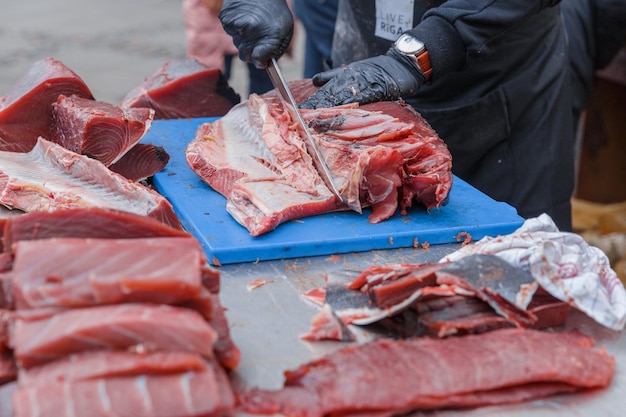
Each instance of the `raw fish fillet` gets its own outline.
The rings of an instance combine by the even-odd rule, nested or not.
[[[132,90],[126,95],[121,104],[122,107],[147,107],[155,110],[155,119],[168,119],[221,116],[225,114],[236,104],[240,102],[240,97],[229,85],[219,69],[208,68],[192,58],[183,58],[168,61],[154,73],[145,79],[143,83]]]
[[[130,108],[126,109],[104,102],[78,97],[68,97],[62,94],[52,106],[52,124],[50,140],[73,152],[85,155],[98,160],[107,166],[116,162],[130,149],[149,131],[154,115],[154,110],[146,108]]]
[[[18,381],[20,387],[43,386],[66,382],[118,376],[154,374],[167,374],[194,371],[202,371],[207,369],[207,360],[199,355],[188,352],[161,352],[141,353],[106,350],[99,350],[73,354],[43,365],[20,371]]]
[[[14,417],[108,417],[112,416],[143,417],[228,417],[234,415],[235,396],[224,372],[219,366],[211,366],[206,371],[156,375],[154,374],[120,377],[114,377],[52,384],[43,386],[20,387],[13,396]]]
[[[186,150],[187,164],[208,184],[227,198],[227,211],[254,236],[269,232],[286,221],[348,208],[339,203],[321,180],[305,148],[300,131],[273,90],[263,96],[251,95],[249,100],[236,106],[219,120],[201,125]],[[303,111],[303,115],[310,127],[342,197],[349,205],[358,211],[371,206],[370,223],[377,223],[391,217],[399,208],[403,212],[417,200],[428,209],[444,204],[452,182],[451,158],[446,146],[419,115],[399,102],[379,105],[384,111],[349,106]]]
[[[24,76],[19,79],[8,93],[0,99],[0,151],[28,152],[35,145],[39,137],[49,138],[52,121],[52,106],[60,95],[81,97],[87,99],[93,99],[93,95],[82,79],[60,61],[50,57],[36,62],[32,65]]]
[[[137,143],[116,162],[109,166],[110,170],[119,174],[132,181],[143,181],[160,171],[164,169],[169,161],[170,156],[162,146],[158,146],[146,143]]]
[[[595,340],[580,333],[551,333],[525,329],[502,329],[482,334],[441,339],[423,337],[404,340],[379,339],[359,346],[350,346],[286,372],[284,387],[275,391],[252,389],[242,393],[242,412],[257,414],[280,414],[291,417],[347,416],[362,413],[369,415],[401,415],[418,410],[472,407],[527,401],[560,393],[608,387],[615,373],[615,358],[601,348],[593,348]]]
[[[112,349],[141,352],[162,351],[183,351],[196,353],[209,358],[213,357],[213,345],[217,337],[216,332],[206,320],[197,312],[189,309],[163,305],[136,303],[61,310],[46,309],[39,313],[16,314],[11,341],[15,357],[21,367],[25,369],[59,359],[67,355],[91,350]]]
[[[144,302],[168,304],[175,304],[199,297],[202,288],[201,267],[206,261],[199,243],[194,237],[161,237],[157,238],[115,239],[70,238],[56,238],[21,241],[14,244],[13,285],[16,309],[24,309],[50,307],[86,307],[104,304],[114,304],[128,302]]]
[[[155,218],[173,227],[182,228],[169,201],[155,191],[138,183],[129,180],[109,170],[100,162],[89,157],[72,152],[43,138],[39,138],[35,147],[27,153],[5,152],[0,151],[0,203],[8,207],[28,212],[33,211],[45,211],[81,207],[99,207],[120,210]]]
[[[183,230],[169,226],[154,218],[125,211],[96,207],[82,207],[78,208],[60,209],[53,211],[34,211],[9,218],[5,221],[3,236],[5,251],[10,252],[13,244],[19,241],[66,237],[112,239],[148,238],[157,237],[192,237],[189,233]]]

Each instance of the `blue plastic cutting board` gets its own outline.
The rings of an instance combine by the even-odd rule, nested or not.
[[[171,202],[185,229],[190,232],[201,242],[210,261],[215,265],[334,254],[406,247],[412,247],[416,239],[418,243],[440,244],[455,242],[459,232],[468,232],[474,241],[486,236],[511,233],[522,224],[523,220],[510,205],[495,201],[455,176],[447,205],[429,212],[421,208],[412,208],[407,216],[397,215],[379,224],[368,224],[368,209],[361,215],[354,212],[338,212],[309,217],[283,224],[273,231],[258,237],[251,237],[246,229],[235,221],[225,209],[226,199],[203,182],[187,165],[184,152],[187,145],[195,136],[196,129],[203,122],[215,120],[215,118],[156,120],[142,141],[165,147],[171,158],[166,169],[154,176],[154,187]]]

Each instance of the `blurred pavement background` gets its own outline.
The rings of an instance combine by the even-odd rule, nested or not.
[[[35,61],[51,56],[61,61],[80,76],[87,84],[97,100],[118,104],[126,94],[170,59],[184,57],[186,53],[184,25],[182,14],[182,2],[178,0],[31,0],[23,1],[4,0],[0,9],[0,96],[4,96]],[[279,62],[286,78],[290,80],[302,78],[302,31],[296,31],[294,57],[283,57]],[[247,72],[242,62],[236,59],[230,84],[245,99],[244,95],[247,90]]]

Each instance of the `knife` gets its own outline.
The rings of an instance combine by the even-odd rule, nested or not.
[[[315,141],[297,106],[296,102],[278,66],[275,58],[272,58],[268,64],[267,69],[268,74],[274,86],[278,91],[285,102],[286,106],[292,117],[300,126],[304,133],[304,141],[307,149],[313,161],[314,166],[325,184],[334,195],[343,203],[345,203],[333,181],[331,173],[328,167],[323,159]]]

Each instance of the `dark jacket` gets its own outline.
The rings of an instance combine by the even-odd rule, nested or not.
[[[431,124],[448,146],[453,156],[453,172],[496,200],[505,201],[516,207],[522,217],[531,217],[548,212],[562,230],[571,230],[571,198],[574,186],[574,168],[572,118],[565,36],[557,1],[523,0],[457,0],[441,1],[415,0],[412,34],[424,42],[429,52],[433,70],[431,82],[420,89],[417,95],[407,99]],[[376,6],[374,0],[340,0],[333,49],[333,65],[337,66],[385,52],[392,42],[374,35],[376,23]]]

